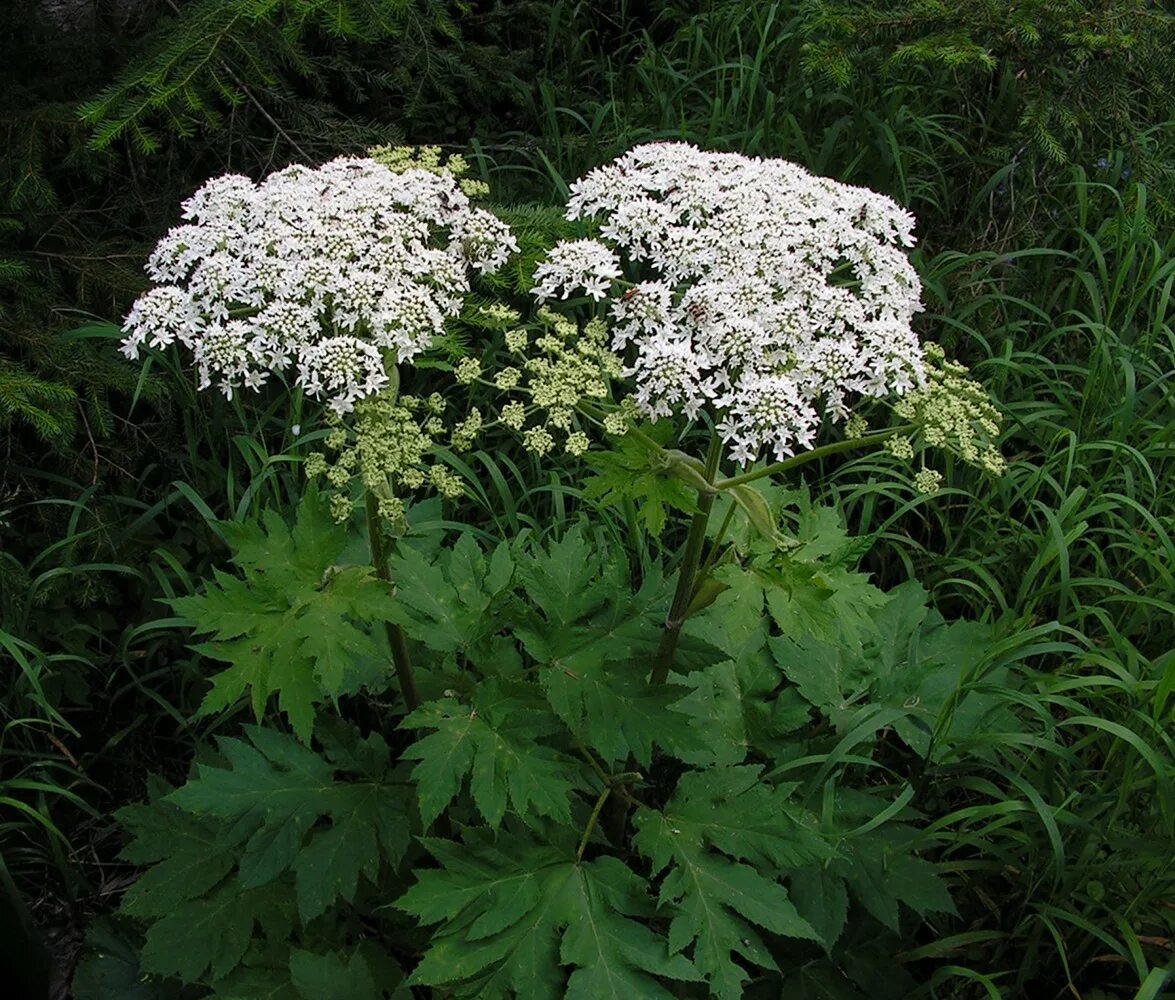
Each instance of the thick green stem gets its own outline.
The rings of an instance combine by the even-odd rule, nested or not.
[[[733,518],[737,505],[731,502],[711,545],[710,549],[698,572],[700,579],[704,581],[709,575],[713,568],[725,539],[726,533]]]
[[[589,841],[590,836],[595,826],[601,811],[612,790],[611,786],[607,784],[601,792],[590,815],[577,850],[575,859],[577,864],[581,861]]]
[[[402,694],[409,710],[415,709],[420,701],[404,633],[399,625],[385,620],[385,628]],[[377,577],[387,583],[391,583],[387,557],[384,546],[377,499],[369,490],[366,495],[367,528],[372,559]]]
[[[905,424],[858,438],[843,440],[819,447],[774,464],[736,476],[714,482],[714,489],[722,490],[745,484],[773,475],[791,470],[806,463],[838,453],[877,446],[898,435],[911,433],[917,426],[913,424]]]
[[[711,511],[716,494],[711,490],[698,490],[698,509],[692,520],[674,595],[655,658],[650,680],[654,684],[664,683],[671,668],[685,614],[691,602]],[[721,443],[716,433],[712,433],[705,463],[705,479],[713,483],[721,457]]]

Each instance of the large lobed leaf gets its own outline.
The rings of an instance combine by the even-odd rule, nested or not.
[[[442,550],[434,562],[412,546],[401,546],[391,561],[391,571],[396,587],[396,601],[389,618],[401,625],[409,635],[433,650],[444,653],[460,652],[475,655],[478,644],[500,629],[496,608],[512,581],[515,564],[506,543],[500,543],[487,558],[470,533],[461,534],[451,549]]]
[[[995,712],[1001,712],[1000,727],[1015,726],[1000,699],[977,688],[974,681],[994,642],[993,627],[973,622],[947,622],[927,605],[927,592],[916,582],[908,582],[890,592],[888,604],[873,612],[873,636],[860,647],[840,645],[809,636],[783,636],[770,639],[770,648],[781,671],[797,688],[802,696],[841,729],[850,725],[860,706],[886,706],[897,711],[892,724],[904,741],[919,754],[937,757],[951,744],[975,732]],[[1006,679],[1007,669],[999,668],[987,672],[987,681]]]
[[[470,706],[448,698],[423,705],[404,720],[402,727],[431,730],[401,755],[419,762],[413,770],[422,822],[426,829],[457,795],[467,777],[475,806],[492,828],[498,828],[509,806],[523,820],[542,815],[563,823],[571,822],[569,797],[576,786],[578,766],[569,757],[539,740],[564,731],[560,721],[543,707],[539,691],[517,683],[510,690],[499,681],[483,681]]]
[[[622,761],[631,754],[642,766],[651,762],[654,745],[674,754],[686,747],[698,747],[703,737],[684,726],[669,707],[688,692],[677,683],[650,685],[647,680],[669,601],[669,582],[651,570],[638,591],[632,592],[626,564],[589,545],[582,528],[576,527],[545,549],[528,553],[518,570],[533,609],[523,625],[513,630],[539,667],[539,679],[551,708],[574,734],[597,751],[608,762]],[[699,637],[692,637],[679,647],[680,659],[702,666],[722,659],[721,652]]]
[[[516,996],[536,1000],[564,997],[592,1000],[672,997],[659,978],[688,981],[700,978],[690,961],[671,953],[666,940],[633,917],[648,917],[654,911],[643,880],[617,859],[606,857],[580,863],[563,850],[523,836],[468,830],[461,844],[440,840],[424,841],[442,867],[417,873],[417,882],[396,904],[426,924],[438,924],[429,947],[408,982],[447,987],[455,996],[490,998]]]
[[[786,791],[763,783],[759,766],[718,767],[683,775],[671,801],[662,812],[644,807],[636,812],[634,846],[651,860],[655,872],[668,871],[661,884],[660,901],[671,916],[668,942],[675,953],[691,947],[694,966],[705,976],[715,996],[737,999],[749,975],[735,955],[768,969],[777,968],[756,927],[789,937],[819,940],[819,934],[798,912],[776,877],[779,873],[832,857],[832,851],[814,831],[814,821],[787,800]]]
[[[627,435],[618,440],[611,451],[590,451],[585,459],[596,472],[584,482],[584,498],[598,500],[605,506],[622,506],[626,501],[635,503],[640,517],[651,534],[661,535],[667,520],[667,508],[686,514],[697,511],[696,491],[681,480],[670,475],[667,467],[659,455],[634,435]],[[669,422],[644,427],[645,433],[659,444],[666,444],[674,430]]]
[[[200,709],[205,715],[231,706],[248,691],[258,721],[272,695],[302,741],[311,739],[316,705],[367,687],[382,686],[390,674],[390,658],[382,651],[369,623],[390,618],[396,610],[389,588],[367,567],[333,567],[345,544],[345,535],[332,523],[313,493],[301,502],[292,531],[274,512],[266,512],[260,525],[225,525],[234,552],[233,561],[244,571],[243,579],[218,571],[201,595],[172,599],[174,610],[192,620],[195,630],[212,637],[196,649],[231,666],[216,675]]]
[[[384,867],[395,867],[408,849],[411,806],[402,785],[391,780],[388,749],[378,735],[352,740],[347,755],[336,746],[335,758],[349,757],[360,765],[357,773],[316,754],[293,737],[260,727],[246,727],[246,739],[221,738],[219,763],[200,763],[192,780],[145,806],[127,807],[118,815],[134,835],[123,856],[137,863],[157,862],[125,895],[122,908],[128,915],[151,919],[142,958],[144,970],[190,981],[219,981],[237,972],[247,952],[259,938],[282,947],[295,925],[307,925],[327,912],[338,900],[355,901],[363,883],[375,883]],[[382,759],[383,771],[372,764]]]

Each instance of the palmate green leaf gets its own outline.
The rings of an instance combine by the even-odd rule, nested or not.
[[[192,620],[196,631],[211,637],[196,648],[205,655],[228,662],[231,667],[212,677],[212,687],[199,710],[206,714],[230,707],[247,692],[259,721],[272,695],[301,739],[310,740],[317,705],[368,686],[382,686],[390,675],[389,657],[382,651],[367,623],[390,618],[396,607],[388,587],[365,567],[333,567],[347,540],[328,520],[313,492],[302,501],[292,531],[274,512],[266,512],[260,525],[222,526],[235,548],[233,560],[244,571],[244,580],[218,571],[201,595],[172,599],[174,610]]]
[[[169,795],[167,800],[194,814],[249,822],[257,826],[269,823],[308,825],[310,820],[325,812],[325,797],[335,793],[332,766],[316,753],[279,732],[255,726],[244,727],[249,741],[225,737],[218,740],[218,746],[227,763],[224,767],[198,763],[196,777]]]
[[[389,996],[398,1000],[410,1000],[411,994],[403,984],[403,971],[382,945],[367,939],[353,947],[340,943],[335,950],[322,951],[290,946],[285,942],[251,953],[244,964],[213,984],[215,1000],[382,1000]],[[329,947],[327,933],[320,933],[314,943],[317,949]]]
[[[871,661],[842,647],[810,638],[796,640],[789,637],[772,637],[770,647],[783,675],[796,686],[802,696],[836,724],[840,730],[851,714],[853,704],[862,698],[872,682]]]
[[[549,548],[519,559],[519,577],[524,583],[528,600],[539,613],[512,630],[539,666],[539,679],[551,708],[568,727],[609,762],[625,759],[630,753],[644,766],[651,760],[654,744],[672,752],[698,745],[699,735],[682,725],[668,708],[688,692],[676,683],[652,685],[646,681],[660,637],[671,585],[653,570],[647,574],[638,592],[631,591],[627,566],[588,544],[579,526]],[[692,637],[680,647],[682,658],[701,666],[721,659],[721,653],[700,638]]]
[[[240,887],[251,890],[268,884],[286,871],[294,871],[298,912],[304,923],[321,914],[338,898],[354,899],[362,874],[374,882],[382,863],[397,864],[408,846],[410,805],[404,788],[383,783],[381,774],[358,781],[338,780],[335,766],[288,736],[261,727],[245,727],[249,742],[223,737],[218,744],[228,766],[198,765],[196,777],[164,800],[199,817],[214,817],[230,825],[234,839],[245,846],[239,862]],[[371,749],[388,759],[388,749],[375,734],[366,740]]]
[[[596,473],[585,480],[583,492],[585,499],[600,501],[604,506],[621,506],[627,500],[635,502],[640,517],[651,534],[659,536],[664,529],[667,519],[667,508],[687,515],[697,511],[696,492],[681,480],[668,475],[663,463],[659,466],[655,464],[659,457],[633,435],[626,435],[618,440],[611,451],[591,451],[584,458]],[[644,428],[660,445],[668,441],[673,429],[669,423]]]
[[[109,917],[99,916],[92,922],[85,935],[84,950],[73,976],[69,995],[76,1000],[171,1000],[178,992],[174,983],[162,983],[143,975],[140,966],[139,948],[133,934],[125,933],[119,923]]]
[[[693,690],[671,706],[673,711],[688,717],[690,726],[699,736],[699,747],[678,751],[685,762],[696,765],[729,765],[742,763],[748,752],[749,743],[745,715],[749,702],[744,696],[734,661],[725,661],[712,667],[688,675],[686,681]]]
[[[937,759],[955,741],[988,727],[1013,733],[1019,726],[1004,695],[965,688],[987,658],[997,634],[992,625],[968,621],[948,622],[936,611],[927,607],[928,595],[921,586],[911,581],[896,589],[894,602],[875,615],[880,638],[875,653],[881,665],[870,698],[880,704],[904,708],[907,712],[893,723],[896,731],[915,752]],[[1004,666],[984,669],[986,687],[1009,687],[1014,681]],[[951,713],[935,744],[931,739],[946,709]]]
[[[783,550],[775,539],[764,537],[764,528],[737,522],[730,533],[734,549],[741,554],[740,564],[724,566],[715,573],[716,579],[739,594],[737,606],[732,595],[725,603],[748,628],[762,616],[764,605],[781,633],[792,638],[812,637],[838,645],[859,646],[873,634],[873,612],[885,604],[888,596],[870,583],[866,575],[853,571],[870,540],[850,537],[835,508],[812,504],[807,491],[755,483],[767,512],[759,517],[781,524],[790,544]],[[713,520],[721,521],[722,510],[730,501],[720,497]],[[737,648],[728,648],[729,655],[737,655]]]
[[[765,649],[742,653],[737,662],[730,660],[690,673],[683,680],[693,691],[672,705],[672,710],[685,716],[695,737],[693,745],[679,737],[674,753],[687,763],[699,766],[740,764],[753,746],[761,754],[782,745],[786,737],[811,720],[811,706],[791,687],[779,691],[780,671]]]
[[[916,833],[907,827],[893,825],[853,841],[850,850],[832,864],[831,871],[843,878],[848,888],[870,914],[892,931],[899,930],[899,904],[905,904],[922,918],[931,913],[957,913],[949,892],[936,866],[910,852]]]
[[[152,865],[127,890],[122,899],[122,911],[140,918],[161,917],[170,912],[177,903],[198,897],[216,885],[233,867],[235,855],[226,840],[222,826],[206,818],[194,816],[167,802],[157,801],[150,805],[125,806],[115,814],[133,837],[120,856],[137,865]]]
[[[620,560],[610,559],[607,551],[588,537],[584,524],[580,522],[572,526],[560,540],[552,541],[544,548],[535,548],[519,556],[518,575],[528,598],[553,628],[576,623],[601,610],[615,605],[621,593],[627,594],[627,569]]]
[[[401,625],[409,636],[440,652],[469,651],[481,640],[499,630],[496,616],[487,612],[496,599],[506,591],[513,577],[514,565],[507,543],[500,543],[487,558],[471,534],[461,534],[451,550],[442,552],[435,563],[413,547],[402,546],[391,559],[391,574],[396,583],[395,606],[389,613],[390,619]]]
[[[848,914],[848,897],[844,879],[820,865],[811,865],[792,873],[789,878],[790,896],[798,910],[817,932],[827,951],[831,951],[845,927]]]
[[[524,821],[533,816],[545,816],[564,823],[570,822],[569,796],[575,788],[578,766],[566,756],[537,741],[564,729],[550,711],[536,711],[511,696],[494,680],[483,682],[470,706],[448,698],[424,704],[403,721],[402,728],[432,730],[401,754],[404,758],[419,761],[412,772],[417,784],[421,819],[426,829],[456,796],[467,778],[476,807],[493,829],[500,825],[508,806]]]
[[[591,655],[571,654],[565,657],[553,655],[546,659],[541,678],[550,706],[575,734],[579,735],[609,763],[623,760],[630,754],[643,766],[649,766],[655,744],[675,754],[699,748],[703,735],[681,726],[681,720],[670,709],[687,691],[681,686],[669,683],[653,686],[645,678],[643,668],[649,661],[632,660],[609,663],[603,650],[598,650]]]
[[[335,561],[347,542],[346,528],[335,523],[325,505],[321,503],[315,490],[311,487],[297,509],[292,529],[287,527],[280,515],[272,510],[262,511],[260,523],[222,521],[219,527],[233,550],[232,560],[247,576],[260,573],[280,586],[308,579],[320,579]]]
[[[581,998],[588,1000],[671,997],[657,977],[686,981],[698,980],[698,973],[684,957],[670,954],[666,941],[637,919],[654,913],[645,882],[618,860],[607,856],[578,864],[563,850],[523,837],[469,829],[462,844],[431,839],[423,842],[442,867],[418,871],[418,881],[396,904],[426,924],[438,924],[429,948],[408,983],[443,986],[459,997]]]
[[[326,911],[338,897],[348,900],[354,900],[361,873],[374,883],[380,867],[381,855],[376,834],[379,800],[385,797],[382,790],[369,786],[350,797],[351,801],[336,814],[331,826],[327,829],[315,831],[304,848],[300,850],[294,863],[296,878],[298,911],[303,922],[308,922]]]
[[[673,706],[674,711],[686,715],[700,742],[696,748],[680,747],[677,754],[688,763],[700,765],[741,763],[752,745],[761,753],[770,752],[782,739],[809,721],[810,707],[791,687],[781,688],[781,671],[767,650],[769,619],[763,612],[763,590],[754,575],[730,564],[715,571],[715,582],[724,588],[710,605],[684,623],[686,635],[706,638],[731,658],[688,674],[683,680],[693,691]]]
[[[763,589],[756,577],[735,564],[717,567],[710,575],[723,589],[710,605],[687,620],[683,627],[684,635],[703,637],[732,659],[736,659],[745,651],[755,651],[765,645],[769,629],[769,621],[763,610]]]
[[[784,636],[811,637],[858,649],[869,637],[873,627],[871,612],[887,603],[886,595],[870,583],[867,575],[850,571],[842,567],[824,567],[817,563],[809,563],[790,555],[779,554],[771,560],[755,566],[754,573],[763,586],[768,611]]]
[[[292,893],[288,886],[274,884],[261,889],[246,890],[228,879],[209,895],[179,903],[149,928],[141,955],[142,968],[147,972],[167,976],[173,975],[185,982],[194,982],[205,976],[213,980],[224,977],[238,965],[248,949],[253,938],[255,924],[277,927],[274,937],[288,932],[293,910]]]
[[[643,807],[634,814],[634,846],[652,862],[654,872],[668,871],[660,887],[660,902],[671,917],[669,936],[671,950],[676,953],[692,947],[692,962],[705,977],[714,995],[724,998],[740,998],[748,973],[735,956],[773,970],[776,966],[756,927],[789,937],[819,940],[819,934],[799,913],[776,878],[780,873],[831,857],[831,850],[815,831],[815,821],[787,800],[786,793],[761,782],[759,766],[719,767],[683,775],[674,796],[662,812]]]
[[[876,820],[883,813],[893,812],[890,797],[843,787],[832,797],[829,835],[837,842],[837,855],[825,864],[807,866],[787,874],[792,898],[799,912],[819,931],[826,950],[830,952],[844,933],[861,923],[848,919],[850,895],[875,919],[895,933],[899,931],[902,904],[922,918],[932,913],[956,913],[949,891],[936,866],[915,854],[920,833],[904,821],[916,815],[905,810],[877,826]]]
[[[861,702],[897,670],[909,668],[907,654],[928,613],[925,592],[916,584],[906,584],[892,590],[890,604],[874,617],[886,623],[885,634],[877,623],[873,640],[860,649],[824,641],[812,636],[785,636],[771,639],[770,644],[778,664],[788,679],[795,683],[804,697],[840,725],[849,717],[853,705]]]
[[[938,756],[952,740],[968,735],[1003,706],[998,696],[964,690],[960,687],[986,656],[994,635],[991,626],[968,622],[948,623],[928,607],[926,590],[911,581],[894,589],[887,604],[873,613],[873,637],[858,649],[811,638],[774,637],[769,644],[778,666],[802,695],[840,728],[850,724],[859,704],[897,708],[903,713],[892,723],[901,737],[918,753]],[[943,710],[949,705],[952,715],[937,746],[930,740]],[[989,680],[1006,681],[1006,669],[988,673]],[[999,725],[1014,726],[1015,722],[1003,714]]]

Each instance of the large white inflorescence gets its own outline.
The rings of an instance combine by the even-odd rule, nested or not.
[[[126,319],[123,352],[134,360],[144,345],[158,348],[179,341],[193,351],[203,389],[214,383],[229,397],[238,386],[260,388],[272,374],[293,367],[297,383],[341,415],[389,382],[385,364],[403,362],[427,349],[447,318],[456,315],[469,288],[469,271],[496,271],[518,247],[506,224],[488,211],[472,207],[452,175],[415,169],[397,172],[370,159],[339,158],[320,167],[290,166],[256,184],[244,176],[227,175],[211,180],[182,205],[187,224],[176,227],[159,242],[146,268],[159,285],[138,298]]]
[[[914,244],[912,216],[886,196],[813,175],[790,162],[701,151],[684,143],[642,145],[580,179],[571,189],[568,219],[599,219],[601,238],[557,245],[536,274],[535,295],[545,300],[581,287],[596,298],[611,290],[615,350],[632,349],[635,355],[627,374],[635,377],[637,410],[653,418],[680,412],[692,417],[708,406],[735,462],[751,462],[767,447],[780,459],[812,445],[823,411],[836,421],[847,418],[853,397],[901,394],[924,381],[923,355],[910,321],[920,307],[920,282],[904,251]],[[617,249],[642,281],[612,288],[617,269]]]

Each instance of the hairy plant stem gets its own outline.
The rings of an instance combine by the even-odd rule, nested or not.
[[[410,712],[419,705],[419,696],[404,633],[399,625],[385,620],[385,629],[401,691]],[[386,583],[391,583],[387,554],[384,547],[377,499],[369,489],[366,493],[366,509],[367,525],[372,561],[378,578]]]
[[[697,574],[711,511],[716,494],[714,490],[698,490],[698,508],[691,523],[676,587],[669,613],[666,619],[649,681],[655,684],[664,683],[671,668],[685,614],[691,603],[697,583]],[[710,483],[715,480],[721,457],[721,442],[716,432],[712,432],[705,462],[704,478]]]
[[[917,426],[913,424],[904,424],[858,438],[841,440],[819,447],[765,467],[732,477],[715,481],[713,485],[715,490],[722,490],[749,483],[769,476],[788,471],[812,461],[842,452],[866,448],[883,444],[889,439],[899,435],[911,433]]]

